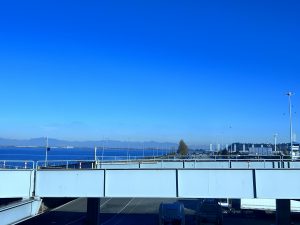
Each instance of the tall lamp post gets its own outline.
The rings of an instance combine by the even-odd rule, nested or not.
[[[295,94],[291,92],[288,92],[287,95],[289,99],[289,108],[290,124],[290,152],[291,150],[290,154],[292,155],[293,151],[293,132],[292,117],[292,102],[291,97]]]
[[[49,144],[48,135],[46,138],[46,142],[45,157],[45,168],[47,166],[48,156],[48,152],[50,149],[49,148]]]
[[[277,140],[278,134],[276,134],[278,133],[274,134],[274,151],[276,154],[277,150]]]

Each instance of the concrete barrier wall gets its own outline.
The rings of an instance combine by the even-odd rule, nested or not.
[[[36,172],[36,196],[43,197],[104,197],[104,170],[67,170],[69,171],[61,170],[42,170]]]
[[[232,161],[231,164],[231,168],[241,169],[244,168],[244,169],[249,168],[249,163],[247,162],[238,162]]]
[[[139,163],[127,163],[129,164],[121,163],[123,164],[117,163],[112,163],[108,164],[105,164],[99,165],[99,169],[135,169],[139,168]]]
[[[254,198],[253,178],[252,171],[248,170],[178,170],[178,183],[179,197],[190,198],[250,198]]]
[[[176,198],[176,170],[132,170],[128,171],[120,170],[106,170],[106,191],[105,193],[106,197],[152,197],[157,198],[161,197],[166,198]]]
[[[27,219],[35,215],[37,215],[41,204],[41,200],[25,200],[19,202],[10,204],[4,207],[0,207],[0,216],[1,220],[0,221],[0,225],[14,224],[25,219]]]
[[[36,196],[43,197],[141,197],[150,198],[155,197],[172,198],[176,197],[189,198],[238,198],[287,199],[300,199],[300,170],[286,169],[225,169],[124,169],[108,169],[104,170],[41,170],[36,172]],[[1,195],[7,197],[12,196],[17,197],[19,187],[14,180],[11,184],[11,190],[2,187]],[[6,173],[0,173],[3,179],[8,179],[3,175]]]
[[[196,162],[196,168],[229,168],[229,162],[215,161],[217,162]]]
[[[256,170],[256,180],[257,198],[276,199],[300,199],[300,170],[287,170],[284,169],[280,170]]]
[[[250,162],[244,161],[232,161],[231,164],[232,168],[240,169],[244,168],[257,169],[265,169],[263,168],[269,169],[273,168],[273,163],[268,161],[262,162],[254,162],[248,161]]]
[[[158,168],[172,169],[183,168],[183,162],[169,162],[159,161],[157,162],[145,162],[140,164],[140,168],[150,168],[157,169],[155,168],[160,169]]]
[[[184,168],[191,169],[219,169],[223,168],[224,169],[228,168],[239,169],[264,169],[281,168],[282,164],[277,162],[273,162],[267,161],[263,162],[239,161],[209,161],[211,162],[203,161],[189,161],[181,162],[173,161],[175,162],[169,161],[159,161],[155,162],[146,162],[136,163],[107,163],[100,165],[98,165],[98,169],[133,169],[137,168],[150,169],[157,169],[161,168],[178,169]],[[294,166],[290,168],[300,168],[300,162],[295,162]],[[289,163],[285,161],[284,168],[289,168]]]
[[[300,162],[290,162],[290,168],[300,168]]]
[[[145,169],[149,169],[162,168],[162,163],[160,162],[145,162],[140,164],[140,168]]]
[[[1,183],[0,188],[0,198],[29,198],[32,194],[33,189],[33,185],[34,171],[32,170],[0,170],[0,179]]]
[[[178,197],[189,198],[200,198],[204,197],[208,198],[212,197],[219,198],[223,197],[234,198],[251,198],[254,196],[253,191],[253,183],[252,170],[191,170],[181,169],[183,170],[167,169],[138,170],[133,169],[127,170],[109,169],[107,170],[67,171],[47,171],[43,170],[37,172],[36,191],[36,195],[42,197],[119,197],[174,198]]]
[[[269,169],[273,168],[273,166],[272,162],[264,161],[266,162],[250,162],[249,164],[249,168],[254,169],[265,169],[263,168]]]
[[[163,165],[163,168],[175,169],[179,168],[177,169],[183,168],[184,164],[183,162],[163,162],[162,167]]]

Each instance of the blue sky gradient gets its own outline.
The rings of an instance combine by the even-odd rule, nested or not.
[[[0,136],[10,138],[25,138],[45,136],[71,140],[86,140],[107,138],[121,140],[143,141],[152,140],[177,142],[181,137],[193,144],[239,141],[246,142],[272,142],[274,133],[278,133],[280,142],[288,141],[289,130],[288,117],[288,102],[285,93],[290,90],[296,93],[293,99],[293,112],[295,127],[295,134],[299,133],[300,73],[300,1],[294,1],[149,1],[74,1],[9,1],[0,3]]]

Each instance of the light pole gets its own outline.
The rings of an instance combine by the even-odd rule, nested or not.
[[[97,160],[97,147],[95,145],[94,152],[94,159],[96,163]]]
[[[276,134],[278,133],[274,134],[274,151],[276,154],[277,150],[277,140],[278,134]]]
[[[45,167],[47,165],[48,157],[49,144],[48,139],[48,135],[46,138],[46,143],[45,156]]]
[[[231,138],[230,142],[231,141],[230,149],[229,153],[230,157],[233,151],[233,136],[231,132],[232,131],[232,127],[230,124],[229,128],[230,138],[231,136],[230,140]]]
[[[291,150],[290,154],[292,155],[293,151],[293,132],[292,117],[292,102],[291,98],[294,94],[292,92],[288,92],[287,95],[289,99],[289,112],[290,116],[289,114],[290,118],[290,152]]]
[[[104,147],[105,143],[105,139],[103,139],[102,144],[102,155],[101,159],[102,163],[104,160],[103,159],[104,155],[104,151],[105,145]]]

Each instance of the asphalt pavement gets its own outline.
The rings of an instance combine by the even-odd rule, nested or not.
[[[100,208],[101,211],[100,218],[101,225],[158,225],[158,210],[161,202],[169,203],[177,201],[176,199],[151,199],[129,198],[125,198],[115,199],[108,198],[104,199],[101,199]],[[49,212],[43,214],[20,224],[24,225],[84,225],[85,223],[87,199],[81,198],[68,203]],[[224,225],[268,225],[275,224],[275,219],[274,215],[264,216],[260,215],[258,218],[252,214],[245,215],[235,214],[236,215],[228,214],[224,214]],[[197,200],[178,200],[185,204],[186,218],[186,225],[195,225],[195,216],[194,216],[197,203]],[[296,222],[295,225],[300,225],[300,222]]]

